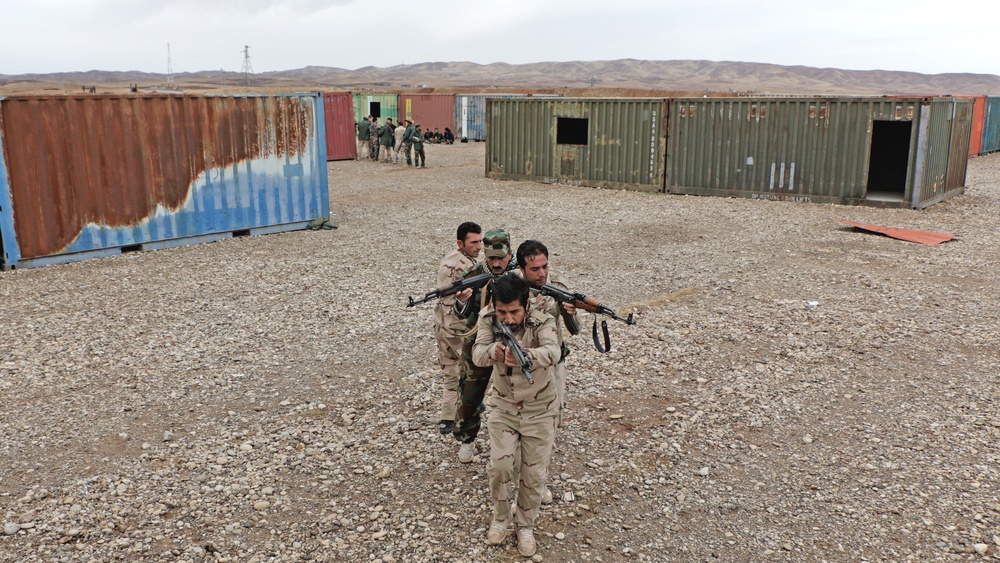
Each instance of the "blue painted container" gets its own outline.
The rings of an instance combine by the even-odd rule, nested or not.
[[[207,96],[152,95],[128,96],[31,96],[0,98],[0,258],[0,267],[8,270],[116,254],[126,250],[156,249],[230,237],[302,229],[313,219],[330,216],[322,99],[318,94],[291,95]]]
[[[1000,150],[1000,96],[987,96],[985,111],[980,154],[986,154]]]

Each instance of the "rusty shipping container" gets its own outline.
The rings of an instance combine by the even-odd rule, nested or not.
[[[432,131],[438,131],[444,133],[445,128],[455,131],[454,115],[455,99],[454,94],[414,94],[402,93],[398,95],[399,113],[400,122],[408,118],[415,123],[421,123],[423,132]]]
[[[23,96],[0,98],[0,255],[3,269],[21,268],[115,254],[124,250],[161,248],[224,238],[238,234],[260,234],[304,228],[310,220],[329,215],[325,140],[321,99],[317,95],[235,96],[158,95],[65,97]]]
[[[352,94],[348,92],[326,92],[322,94],[325,130],[326,150],[326,159],[330,161],[355,159],[357,155],[356,134]]]
[[[1000,96],[988,96],[985,101],[983,130],[982,134],[980,154],[987,154],[1000,150]]]
[[[493,178],[534,180],[549,183],[632,189],[647,191],[662,191],[664,183],[664,156],[666,152],[666,101],[662,99],[632,98],[532,98],[487,99],[487,116],[486,175]]]
[[[387,118],[392,118],[395,123],[398,117],[398,95],[386,93],[353,93],[354,118],[356,122],[360,122],[364,116],[369,115],[379,118],[379,125],[384,124]]]
[[[970,157],[978,156],[982,151],[982,143],[985,120],[985,115],[987,96],[975,96],[974,101],[972,124],[969,153]]]
[[[763,199],[922,208],[964,191],[973,103],[971,99],[941,98],[919,98],[905,99],[847,97],[843,98],[799,98],[679,99],[671,101],[666,191],[673,193],[743,197]]]

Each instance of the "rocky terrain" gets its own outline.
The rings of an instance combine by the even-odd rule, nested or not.
[[[517,91],[556,93],[581,96],[692,95],[826,94],[903,95],[979,95],[1000,93],[1000,76],[965,73],[924,74],[889,70],[852,70],[730,61],[679,60],[659,61],[623,59],[610,61],[544,62],[514,65],[505,63],[437,62],[353,69],[312,66],[299,69],[255,74],[251,87],[242,86],[243,78],[239,72],[209,71],[178,73],[173,77],[177,86],[188,92],[218,91],[257,92],[329,90],[378,91],[480,92]],[[98,85],[101,92],[128,92],[129,85],[136,84],[144,91],[160,88],[167,83],[167,75],[145,72],[94,71],[0,76],[0,93],[79,93],[83,85]]]
[[[520,561],[513,540],[492,549],[482,543],[490,517],[483,440],[475,462],[458,464],[456,443],[436,433],[438,389],[429,305],[405,308],[406,298],[431,289],[438,260],[454,245],[454,229],[463,219],[511,229],[515,242],[537,237],[553,251],[551,261],[573,287],[637,318],[635,327],[611,321],[612,352],[599,355],[585,336],[571,339],[567,422],[559,437],[549,484],[558,500],[541,511],[537,561],[980,561],[1000,559],[1000,288],[998,278],[1000,155],[971,160],[966,194],[922,211],[664,195],[484,179],[482,144],[428,146],[429,169],[350,161],[329,164],[331,204],[338,230],[260,236],[0,274],[0,432],[0,562]],[[925,246],[844,228],[835,217],[906,228],[957,233],[955,241]]]

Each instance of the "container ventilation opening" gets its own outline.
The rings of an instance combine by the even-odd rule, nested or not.
[[[380,102],[369,102],[369,115],[375,118],[381,118],[380,106]]]
[[[902,201],[905,195],[912,125],[912,121],[874,121],[873,125],[866,199],[873,200]]]
[[[557,127],[556,144],[561,145],[588,145],[589,118],[579,118],[557,117]]]

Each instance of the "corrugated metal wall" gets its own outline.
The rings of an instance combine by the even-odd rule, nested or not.
[[[327,161],[355,159],[357,155],[356,136],[356,130],[354,118],[353,97],[350,92],[325,92],[323,96],[323,103],[327,153]]]
[[[212,97],[163,95],[159,96],[12,97],[0,100],[0,124],[7,203],[0,211],[0,225],[13,226],[13,235],[3,229],[4,268],[19,267],[79,259],[106,250],[120,252],[121,247],[154,243],[169,247],[178,241],[247,230],[263,232],[301,228],[313,218],[328,216],[329,210],[323,117],[318,95]]]
[[[486,137],[485,118],[486,96],[481,94],[457,94],[455,102],[455,131],[456,139],[466,138],[471,141],[485,141]]]
[[[1000,96],[987,96],[984,114],[985,114],[980,154],[986,154],[1000,150]]]
[[[923,173],[913,191],[913,206],[920,208],[934,204],[964,189],[966,175],[973,108],[973,99],[935,98],[923,108],[929,108],[929,126],[926,133],[926,143],[922,138],[918,157],[925,162]]]
[[[397,94],[380,93],[367,94],[361,93],[353,93],[354,114],[355,122],[360,122],[364,116],[377,113],[380,125],[385,123],[386,118],[392,118],[395,123],[398,119],[398,98]],[[374,112],[377,106],[378,111]]]
[[[960,191],[964,186],[973,101],[948,98],[845,98],[676,99],[671,114],[667,192],[832,203],[923,207]],[[883,168],[885,157],[902,158],[906,165],[905,181],[900,177],[898,191],[870,193],[873,167]],[[911,123],[893,132],[873,146],[873,132],[880,123]],[[887,152],[884,144],[896,145]]]
[[[860,99],[856,98],[749,99],[681,99],[673,102],[667,191],[678,193],[748,197],[768,199],[858,204],[865,198],[873,120],[913,121],[917,100]]]
[[[491,98],[507,99],[527,97],[527,94],[456,94],[455,99],[455,134],[457,139],[466,138],[471,141],[485,141],[487,137],[486,120],[486,99]]]
[[[437,130],[443,134],[446,127],[454,132],[455,96],[451,94],[399,94],[398,100],[400,120],[410,119],[415,123],[420,123],[424,132]]]
[[[489,98],[487,102],[487,123],[486,172],[491,178],[534,179],[545,182],[654,191],[661,191],[663,183],[666,124],[664,118],[665,104],[663,99],[618,98],[608,99],[501,99]],[[560,131],[566,132],[568,128],[578,137],[569,142],[560,142]]]

